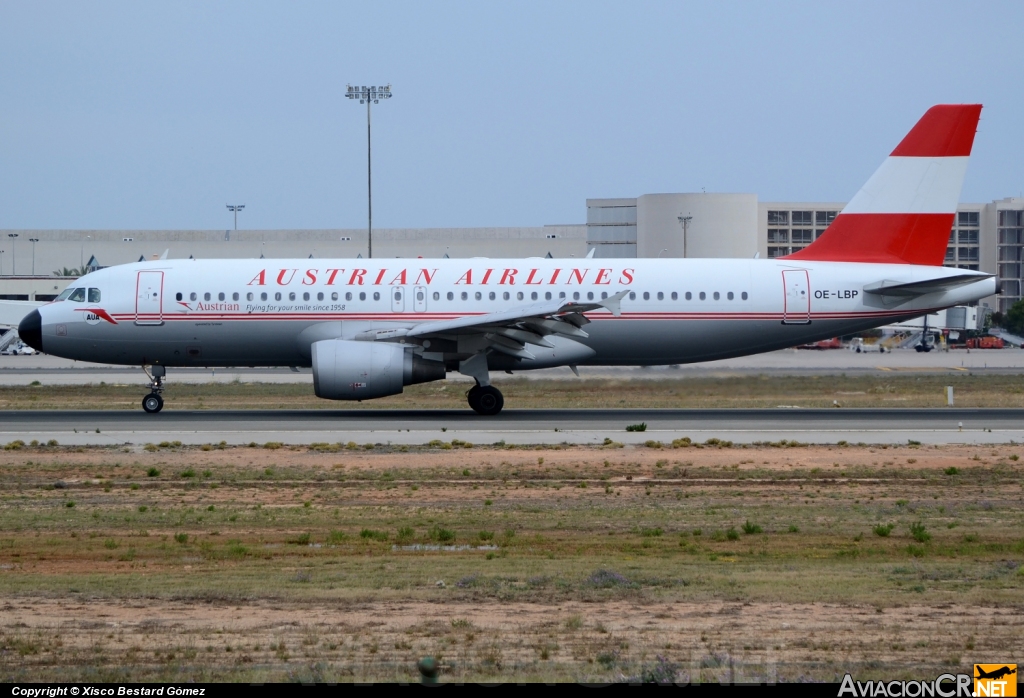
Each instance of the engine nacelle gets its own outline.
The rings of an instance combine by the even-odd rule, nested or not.
[[[444,364],[440,362],[424,360],[404,345],[381,342],[341,340],[324,340],[312,343],[311,352],[315,394],[321,398],[337,400],[361,400],[382,397],[401,393],[405,385],[444,379],[446,375]]]

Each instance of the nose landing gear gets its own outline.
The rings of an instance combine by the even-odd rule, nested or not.
[[[164,403],[161,393],[164,389],[163,384],[163,380],[166,374],[166,367],[158,365],[152,365],[151,370],[147,370],[145,366],[142,367],[150,381],[148,385],[151,391],[142,401],[142,406],[145,412],[152,414],[158,413],[162,410]]]
[[[467,399],[470,407],[479,414],[485,416],[493,416],[498,414],[502,410],[504,402],[502,393],[498,389],[491,385],[482,386],[478,384],[469,390],[467,394]]]

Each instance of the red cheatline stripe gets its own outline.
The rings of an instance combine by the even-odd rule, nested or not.
[[[968,105],[936,105],[927,111],[891,154],[892,156],[913,157],[953,157],[970,155],[982,107],[979,103]]]
[[[399,314],[322,315],[254,314],[197,317],[193,315],[187,316],[163,316],[164,321],[186,322],[195,321],[210,322],[215,321],[226,322],[310,322],[334,320],[372,320],[397,322],[411,320],[410,316]],[[773,320],[804,317],[804,313],[797,312],[786,315],[780,312],[760,313],[746,313],[742,312],[730,313],[720,312],[690,313],[672,312],[652,313],[624,313],[620,316],[604,315],[591,318],[596,321],[677,320]],[[907,310],[887,310],[889,311],[810,312],[811,319],[844,319],[883,318],[907,315]],[[925,314],[933,310],[914,310],[914,314]],[[135,315],[126,315],[122,319],[130,320],[135,319]],[[159,319],[154,316],[139,318],[145,320]],[[451,317],[464,317],[457,315]]]
[[[942,266],[955,213],[910,214],[890,213],[850,213],[839,215],[822,236],[811,245],[782,258],[813,261],[903,264]]]

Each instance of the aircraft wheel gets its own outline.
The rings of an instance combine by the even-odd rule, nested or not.
[[[476,397],[474,402],[470,403],[471,407],[479,414],[485,416],[493,416],[498,414],[502,409],[504,404],[502,393],[496,388],[492,386],[478,386],[479,392]]]
[[[470,407],[475,411],[479,412],[479,399],[481,388],[479,385],[474,385],[467,393],[467,400]]]
[[[145,412],[153,414],[160,412],[162,409],[164,402],[161,396],[157,393],[152,393],[143,398],[142,402],[142,406]]]

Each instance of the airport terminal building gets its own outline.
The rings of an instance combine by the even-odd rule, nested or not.
[[[776,258],[795,252],[819,237],[845,205],[841,202],[763,202],[754,194],[681,193],[677,194],[648,194],[633,198],[587,199],[586,223],[532,227],[381,229],[373,230],[373,256],[393,258],[544,257],[585,257],[591,250],[597,258]],[[366,228],[310,230],[0,230],[0,300],[47,300],[55,298],[81,268],[91,269],[157,258],[165,254],[170,258],[352,258],[368,256]],[[997,274],[1001,294],[983,300],[982,305],[1002,312],[1021,298],[1024,257],[1024,198],[1007,198],[984,204],[960,204],[951,232],[944,264]]]

